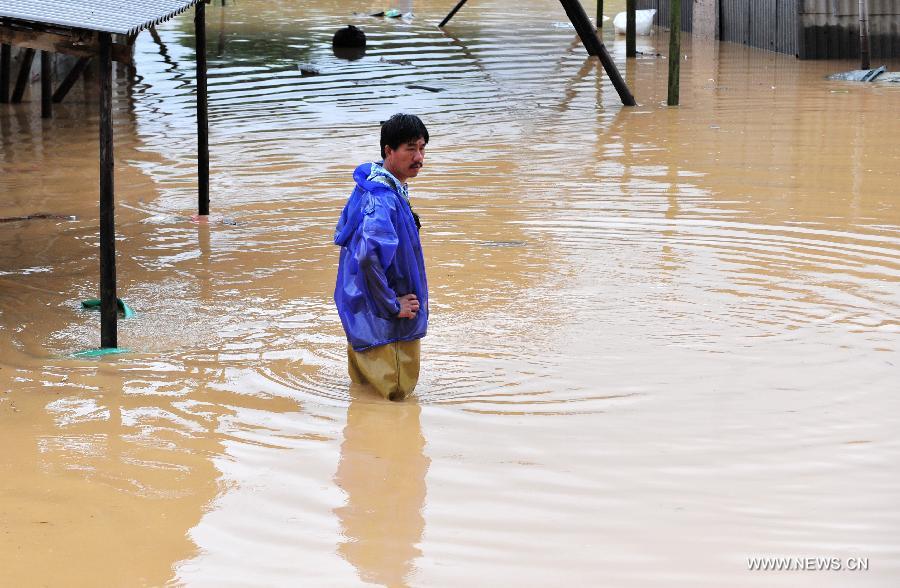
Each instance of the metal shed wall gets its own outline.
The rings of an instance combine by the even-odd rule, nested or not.
[[[719,40],[744,44],[777,52],[795,55],[804,59],[853,58],[859,56],[858,0],[718,0]],[[869,0],[870,39],[873,58],[900,57],[900,0]],[[669,0],[637,0],[637,8],[642,9],[654,8],[658,10],[655,20],[656,25],[666,28],[669,24]],[[683,30],[692,31],[693,1],[685,0],[682,5]]]

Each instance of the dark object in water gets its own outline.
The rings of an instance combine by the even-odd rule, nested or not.
[[[366,55],[366,47],[343,47],[333,46],[333,53],[337,58],[352,61],[358,60]]]
[[[334,34],[332,42],[333,47],[352,48],[362,48],[366,47],[366,35],[362,30],[352,25],[339,30]]]
[[[886,66],[881,66],[875,69],[855,70],[830,75],[827,79],[834,80],[848,81],[865,82],[871,82],[886,71]]]
[[[26,216],[10,217],[0,217],[0,223],[22,221],[38,219],[43,219],[62,220],[73,221],[77,220],[77,217],[73,215],[64,215],[45,213],[34,213]]]
[[[421,85],[413,84],[405,86],[409,89],[419,89],[435,93],[443,91],[443,88],[438,88]]]
[[[320,75],[320,70],[311,64],[307,63],[298,63],[298,68],[301,73],[301,76],[304,77]]]

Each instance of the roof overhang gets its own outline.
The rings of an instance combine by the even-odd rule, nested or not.
[[[132,36],[143,30],[174,17],[203,0],[3,0],[0,4],[0,19],[10,19],[24,23],[32,23],[38,27],[49,25],[69,29],[75,29]]]

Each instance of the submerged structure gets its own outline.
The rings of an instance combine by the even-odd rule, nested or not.
[[[701,28],[722,41],[733,42],[796,56],[801,59],[847,59],[860,57],[860,0],[696,0],[681,3],[681,30],[697,33]],[[865,0],[868,7],[869,39],[873,58],[900,57],[900,3],[895,0]],[[656,25],[669,28],[670,0],[637,0],[637,7],[643,9],[657,8]]]
[[[101,349],[117,349],[117,321],[120,302],[116,294],[116,261],[115,256],[113,102],[112,76],[113,62],[130,63],[136,34],[196,6],[195,25],[196,36],[199,215],[204,216],[209,214],[209,162],[206,64],[205,0],[158,0],[151,2],[112,0],[5,0],[0,6],[0,102],[20,102],[28,82],[35,53],[40,50],[42,117],[52,117],[52,103],[61,101],[92,59],[97,62],[99,98],[99,200]],[[70,55],[79,58],[55,92],[52,87],[51,58],[53,54]],[[15,89],[10,97],[9,86],[12,71],[11,54],[13,46],[24,50],[16,79]]]

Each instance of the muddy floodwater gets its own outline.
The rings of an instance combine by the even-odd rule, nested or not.
[[[811,62],[740,46],[685,40],[680,108],[665,107],[668,35],[638,38],[639,57],[625,65],[623,39],[603,34],[640,106],[624,110],[600,66],[584,52],[557,1],[487,0],[467,4],[443,33],[436,27],[454,1],[401,2],[398,20],[353,15],[386,8],[369,2],[240,0],[208,7],[212,208],[210,224],[191,223],[196,204],[193,22],[189,12],[137,38],[135,77],[118,72],[115,100],[118,293],[137,313],[119,324],[119,342],[130,354],[75,360],[72,353],[99,346],[99,315],[79,307],[98,290],[98,120],[94,83],[77,87],[49,120],[41,120],[39,100],[0,106],[0,217],[57,214],[0,224],[0,586],[620,586],[624,587],[899,586],[900,569],[900,86],[826,81],[825,75],[854,68],[851,62]],[[332,300],[338,251],[330,240],[356,164],[378,158],[378,123],[399,110],[420,114],[432,134],[425,167],[410,189],[420,217],[433,309],[416,399],[393,404],[348,386],[344,337]],[[751,571],[749,557],[837,558],[841,571]],[[329,47],[332,32],[349,22],[365,28],[370,46],[361,60],[338,59]]]

